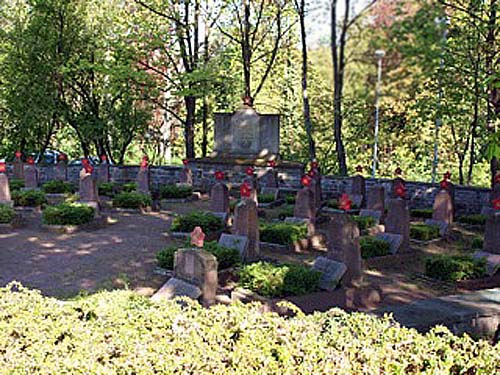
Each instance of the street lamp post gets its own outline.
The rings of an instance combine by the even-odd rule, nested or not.
[[[378,66],[377,85],[376,90],[375,113],[375,128],[374,139],[373,154],[372,173],[372,177],[375,178],[376,174],[377,167],[378,161],[378,145],[379,123],[379,105],[381,89],[382,67],[382,61],[385,55],[385,50],[378,50],[374,52],[378,62]]]

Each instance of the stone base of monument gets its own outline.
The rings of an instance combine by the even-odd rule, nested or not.
[[[473,258],[480,259],[485,259],[486,261],[486,269],[488,276],[493,276],[500,268],[500,254],[494,254],[482,251],[478,251],[473,254]]]
[[[85,224],[77,225],[55,225],[41,224],[40,228],[45,231],[57,233],[70,234],[83,231],[92,231],[101,229],[106,227],[110,222],[109,216],[101,215],[95,218],[90,222]]]
[[[46,199],[48,204],[51,205],[58,205],[62,203],[66,200],[66,195],[64,194],[46,194]]]

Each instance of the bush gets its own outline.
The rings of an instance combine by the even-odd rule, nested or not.
[[[152,205],[152,201],[149,195],[132,192],[121,192],[113,197],[113,207],[123,208],[130,209],[138,209],[147,207]]]
[[[174,219],[170,229],[174,232],[182,232],[189,233],[193,231],[196,226],[202,227],[203,232],[207,234],[216,232],[224,229],[224,224],[220,218],[210,213],[194,212],[189,214],[176,217]]]
[[[285,196],[285,200],[286,204],[294,205],[296,201],[296,196],[295,194],[291,195],[293,194],[288,194]]]
[[[20,190],[25,187],[25,185],[24,180],[20,179],[11,179],[9,182],[10,189],[11,191]]]
[[[266,297],[280,297],[294,295],[301,295],[313,292],[317,290],[319,286],[319,281],[321,277],[321,273],[304,266],[291,264],[276,265],[268,262],[260,262],[243,266],[239,273],[240,280],[239,283],[242,287],[246,288]]]
[[[415,209],[411,210],[411,216],[416,218],[431,219],[433,214],[433,209],[431,208],[427,209]]]
[[[285,206],[280,208],[278,211],[278,218],[281,220],[285,220],[285,218],[294,216],[294,206],[292,205],[285,205]]]
[[[193,194],[192,187],[188,186],[166,185],[161,187],[160,192],[160,197],[163,199],[184,199],[192,196],[191,195]]]
[[[290,245],[297,241],[302,239],[307,238],[307,226],[304,224],[280,223],[260,223],[260,240],[264,242],[285,245]]]
[[[126,192],[136,192],[138,187],[137,184],[138,183],[132,182],[128,183],[126,183],[121,186],[121,191]]]
[[[389,243],[381,239],[374,237],[366,236],[360,237],[360,245],[362,258],[366,259],[374,257],[389,255],[390,253],[390,247]]]
[[[94,209],[90,206],[79,204],[69,204],[65,203],[59,205],[47,207],[42,214],[42,223],[49,225],[79,225],[88,223],[92,221],[94,217]]]
[[[157,262],[159,267],[172,270],[174,267],[174,263],[175,253],[178,249],[178,247],[174,246],[169,246],[159,251],[156,255]]]
[[[0,204],[0,224],[7,224],[11,223],[15,216],[15,210],[10,207],[6,205]]]
[[[104,182],[98,184],[98,193],[100,196],[113,197],[115,193],[115,190],[116,184],[112,182]]]
[[[271,203],[275,202],[275,195],[273,194],[258,194],[258,202],[266,204],[267,203]]]
[[[477,236],[472,239],[471,244],[472,249],[482,249],[484,241],[482,237],[478,236]]]
[[[39,207],[46,203],[46,197],[43,191],[35,190],[17,190],[12,192],[12,198],[14,202],[15,206]]]
[[[440,237],[440,229],[438,226],[422,224],[410,224],[410,237],[417,240],[424,241],[428,241]]]
[[[432,278],[447,281],[454,281],[481,278],[486,275],[486,260],[483,258],[479,259],[475,259],[470,256],[464,255],[436,255],[427,259],[425,265],[425,271],[426,275]]]
[[[63,194],[70,193],[74,191],[73,185],[67,182],[58,180],[52,180],[42,185],[42,190],[47,194]]]
[[[351,217],[355,223],[356,222],[358,225],[359,230],[364,230],[372,227],[376,225],[376,221],[375,218],[368,216],[351,216]]]
[[[0,289],[0,313],[2,328],[0,332],[2,372],[6,374],[153,374],[193,373],[200,374],[323,374],[368,375],[383,373],[412,375],[423,374],[498,374],[498,346],[489,345],[485,340],[474,341],[467,335],[457,337],[441,325],[424,334],[401,326],[389,317],[379,318],[361,313],[347,313],[339,309],[305,315],[301,313],[285,317],[272,313],[262,313],[259,306],[236,303],[228,305],[218,304],[208,309],[203,308],[196,302],[188,300],[182,304],[177,301],[152,301],[131,291],[103,292],[63,303],[15,284]]]
[[[466,224],[475,225],[485,225],[487,220],[487,216],[486,215],[478,214],[475,214],[471,215],[459,216],[457,219],[458,222]]]

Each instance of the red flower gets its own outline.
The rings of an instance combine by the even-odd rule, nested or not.
[[[319,167],[319,163],[315,160],[314,159],[311,163],[311,168],[313,169],[317,169]]]
[[[356,168],[356,172],[361,173],[363,172],[363,167],[360,165],[359,164]]]
[[[310,169],[307,174],[311,177],[314,177],[316,173],[315,170],[311,169]]]
[[[442,190],[448,190],[449,186],[449,182],[445,179],[444,179],[440,182],[440,186]]]
[[[87,164],[84,164],[84,168],[86,173],[91,174],[92,174],[92,173],[94,169],[92,165],[90,165],[87,161]]]
[[[84,166],[89,165],[89,160],[85,158],[84,157],[81,161],[82,165]]]
[[[27,159],[27,163],[31,165],[33,165],[35,163],[33,157],[31,156],[30,155]]]
[[[246,174],[249,176],[253,176],[254,174],[254,169],[252,167],[248,167],[246,170]]]
[[[301,179],[301,184],[305,187],[309,187],[311,184],[312,180],[310,176],[308,175],[304,175]]]
[[[182,162],[184,166],[187,166],[189,161],[188,159],[183,159]]]
[[[219,181],[224,179],[225,175],[224,177],[224,172],[220,171],[216,171],[215,174],[215,176],[216,180],[220,180]]]
[[[102,155],[101,156],[101,161],[103,162],[107,160],[107,156],[104,154]]]
[[[18,150],[17,152],[16,150],[15,156],[18,160],[19,159],[22,157],[22,152]]]
[[[276,166],[276,162],[275,160],[272,160],[268,161],[268,166],[272,168],[275,168]]]
[[[451,179],[451,173],[452,172],[448,171],[444,174],[444,179],[449,180]]]
[[[149,160],[148,156],[144,156],[141,161],[140,167],[142,168],[140,169],[144,169],[148,167],[148,164]]]
[[[242,198],[250,198],[252,189],[249,183],[245,182],[240,186],[240,194]]]
[[[60,153],[58,157],[58,160],[61,161],[66,161],[67,159],[67,155],[64,153]]]
[[[495,184],[500,184],[500,173],[499,173],[495,176],[494,183]]]
[[[339,200],[339,207],[341,210],[348,211],[351,209],[352,202],[349,198],[349,196],[345,193],[343,194],[342,194]]]
[[[394,190],[396,195],[400,198],[405,198],[406,192],[407,190],[404,184],[400,182],[395,186],[395,188]]]
[[[0,173],[6,173],[6,163],[4,162],[0,162]]]
[[[500,198],[495,198],[497,199],[492,200],[492,204],[494,209],[496,210],[500,210]]]
[[[395,171],[396,176],[397,175],[401,175],[402,173],[402,169],[399,167],[397,167]]]
[[[192,245],[201,248],[203,248],[204,244],[205,235],[201,227],[197,226],[193,230],[190,235]]]

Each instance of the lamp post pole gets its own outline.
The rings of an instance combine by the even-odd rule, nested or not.
[[[373,152],[372,173],[372,177],[375,178],[376,174],[377,167],[378,161],[378,148],[379,126],[379,106],[381,89],[382,67],[382,61],[385,55],[385,51],[381,50],[375,51],[375,55],[378,60],[378,66],[377,83],[376,90],[375,113],[375,126],[374,141]]]

